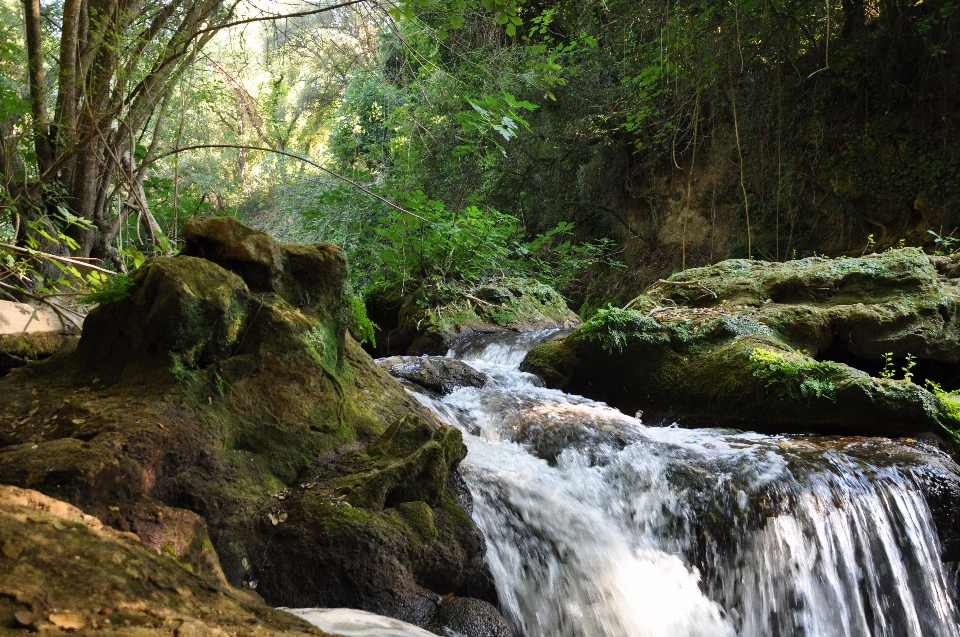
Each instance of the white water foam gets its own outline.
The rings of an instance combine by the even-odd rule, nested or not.
[[[465,388],[438,399],[415,394],[445,420],[462,429],[470,453],[460,467],[475,499],[474,517],[488,541],[488,560],[505,614],[518,634],[528,637],[722,637],[960,637],[956,612],[930,513],[912,475],[910,463],[943,462],[932,454],[898,447],[900,463],[881,460],[889,451],[866,439],[837,441],[711,430],[652,428],[599,403],[540,387],[535,378],[516,369],[526,350],[549,333],[518,338],[498,336],[462,345],[452,353],[498,379],[500,388]]]

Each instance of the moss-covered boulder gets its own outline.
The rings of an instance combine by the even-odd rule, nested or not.
[[[352,320],[344,252],[332,245],[284,246],[229,219],[189,222],[188,255],[150,260],[132,275],[127,292],[91,311],[77,349],[14,371],[0,381],[0,482],[35,489],[79,507],[117,529],[136,533],[158,553],[170,555],[191,569],[257,592],[274,605],[298,605],[308,593],[314,606],[347,605],[425,623],[436,608],[436,596],[452,592],[495,599],[483,567],[483,538],[447,485],[458,483],[457,466],[465,453],[459,432],[441,424],[363,352],[347,331]]]
[[[555,328],[571,329],[580,324],[579,317],[568,308],[563,298],[550,286],[530,279],[509,278],[470,287],[459,283],[427,282],[414,292],[405,296],[396,290],[385,291],[367,299],[368,314],[379,327],[376,337],[375,356],[385,356],[399,354],[418,355],[443,355],[453,345],[472,334],[508,331],[529,331]]]
[[[782,263],[736,260],[686,271],[654,284],[625,309],[603,310],[568,337],[547,343],[531,351],[521,368],[539,374],[549,385],[604,401],[630,413],[641,410],[648,421],[671,420],[700,425],[725,425],[770,430],[897,434],[924,431],[945,433],[960,426],[960,409],[948,390],[960,388],[960,280],[952,278],[958,259],[929,257],[911,248],[856,258],[812,258]]]
[[[328,606],[355,606],[358,598],[366,609],[401,608],[394,616],[423,626],[437,610],[438,591],[458,591],[478,597],[495,598],[492,582],[483,574],[484,539],[456,499],[455,476],[448,470],[467,454],[459,432],[450,428],[436,429],[414,415],[398,419],[374,444],[343,457],[319,462],[309,470],[310,480],[296,485],[270,504],[262,517],[266,532],[262,536],[264,552],[272,545],[268,567],[254,569],[249,577],[258,579],[258,590],[287,589],[289,582],[300,582],[291,605],[305,607]],[[300,537],[315,538],[305,552]]]

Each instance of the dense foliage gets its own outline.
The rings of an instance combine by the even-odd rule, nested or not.
[[[108,68],[78,66],[82,78],[53,66],[54,88],[38,95],[30,74],[37,50],[61,50],[78,17],[77,37],[95,38],[79,1],[53,0],[21,15],[5,0],[0,20],[0,130],[3,134],[0,239],[52,252],[112,259],[114,268],[130,267],[137,253],[175,249],[179,223],[193,215],[236,214],[286,240],[338,242],[349,251],[358,289],[407,288],[428,279],[474,282],[496,276],[539,275],[588,308],[625,300],[666,272],[733,256],[780,260],[812,253],[843,254],[905,243],[952,251],[955,228],[960,227],[957,48],[950,35],[960,27],[956,0],[730,0],[723,2],[644,0],[405,0],[398,3],[365,2],[326,12],[308,5],[296,19],[249,23],[226,5],[183,1],[170,14],[151,4],[103,25]],[[100,80],[114,83],[88,120],[71,121],[69,95],[86,95]],[[31,49],[29,32],[39,26],[41,49]],[[95,177],[79,179],[84,156]]]

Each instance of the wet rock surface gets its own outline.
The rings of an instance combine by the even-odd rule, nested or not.
[[[504,619],[494,607],[488,603],[477,599],[462,598],[442,599],[439,607],[433,618],[426,628],[438,635],[448,635],[451,631],[464,637],[514,637],[512,632]]]
[[[447,486],[465,452],[459,432],[440,423],[371,360],[349,336],[347,265],[341,249],[329,244],[285,247],[229,218],[189,222],[184,230],[188,245],[184,256],[150,260],[134,274],[129,297],[98,306],[89,315],[78,347],[0,378],[0,482],[34,489],[77,506],[115,529],[136,533],[155,551],[175,558],[196,572],[258,593],[274,605],[351,606],[425,623],[432,615],[435,597],[449,593],[495,598],[483,566],[484,540]]]
[[[783,263],[734,260],[686,271],[653,285],[625,310],[605,310],[568,337],[532,349],[521,368],[538,375],[550,386],[608,402],[627,413],[644,412],[645,421],[747,428],[770,431],[901,435],[933,430],[944,435],[960,426],[953,398],[924,388],[927,378],[950,390],[960,388],[960,295],[944,259],[930,258],[911,248],[858,258],[830,259],[813,258]],[[892,359],[884,373],[885,354]]]
[[[396,356],[376,360],[379,366],[392,376],[412,382],[432,391],[442,394],[448,394],[462,387],[471,387],[480,388],[493,386],[495,382],[492,377],[471,367],[459,360],[436,356]]]

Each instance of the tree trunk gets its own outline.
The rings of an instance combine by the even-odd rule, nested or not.
[[[41,17],[39,0],[24,0],[24,16],[28,57],[30,98],[33,121],[33,134],[39,172],[44,174],[53,162],[53,151],[50,141],[49,119],[47,110],[44,77],[44,66],[41,33]]]

